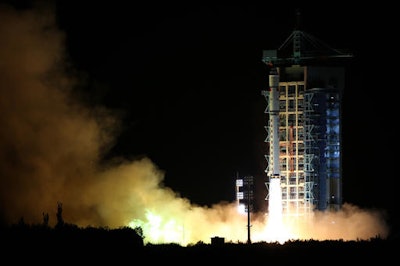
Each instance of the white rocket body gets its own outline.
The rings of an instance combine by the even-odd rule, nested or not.
[[[269,76],[269,102],[270,136],[270,159],[272,159],[270,166],[270,172],[269,174],[270,178],[280,178],[280,171],[279,166],[280,168],[279,157],[279,76],[276,68],[271,68]]]

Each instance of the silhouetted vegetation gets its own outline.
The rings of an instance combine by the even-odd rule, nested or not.
[[[140,227],[132,228],[124,226],[114,229],[88,226],[83,228],[71,223],[67,223],[63,220],[62,213],[62,203],[58,203],[56,216],[57,222],[53,229],[48,223],[49,218],[47,213],[43,213],[43,223],[39,224],[27,224],[22,216],[17,223],[10,225],[3,225],[0,229],[1,249],[1,253],[10,257],[10,263],[17,264],[17,262],[33,262],[37,260],[43,265],[52,264],[57,265],[57,262],[49,260],[49,258],[59,258],[62,262],[85,259],[93,262],[105,259],[113,258],[118,255],[119,258],[125,258],[125,256],[132,256],[135,252],[139,252],[144,246],[144,238],[142,229]]]
[[[81,263],[99,264],[109,263],[113,265],[139,263],[173,263],[177,265],[183,265],[203,263],[212,264],[226,260],[238,263],[269,263],[274,262],[282,264],[289,263],[305,263],[313,265],[320,264],[321,258],[330,263],[342,263],[348,259],[355,259],[359,262],[379,262],[385,264],[397,259],[397,248],[399,244],[399,238],[382,239],[378,237],[369,240],[357,241],[330,240],[324,241],[289,241],[284,244],[263,242],[249,243],[222,243],[206,244],[201,241],[195,244],[184,246],[174,243],[166,244],[144,244],[145,237],[141,228],[122,227],[115,229],[92,227],[81,228],[73,224],[66,223],[62,218],[62,205],[58,203],[57,224],[53,228],[48,225],[48,215],[43,214],[43,223],[35,225],[26,224],[23,218],[11,226],[2,226],[0,233],[2,257],[8,260],[8,264],[31,263],[39,263],[43,265],[55,265],[67,263],[77,265]]]
[[[39,262],[43,259],[42,265],[56,265],[60,263],[52,261],[51,257],[59,258],[64,263],[73,263],[77,262],[96,263],[108,262],[113,263],[138,262],[144,260],[148,263],[172,263],[180,265],[187,265],[195,262],[211,264],[215,261],[225,260],[243,263],[254,263],[264,261],[282,263],[293,263],[307,260],[310,265],[317,264],[318,258],[327,258],[330,263],[341,263],[349,258],[358,259],[363,262],[374,261],[388,262],[397,257],[396,250],[400,243],[397,239],[383,240],[379,238],[375,238],[368,241],[344,241],[340,240],[320,241],[290,241],[283,244],[276,243],[258,242],[249,244],[241,243],[206,244],[202,242],[193,245],[183,246],[175,243],[165,244],[143,244],[143,237],[140,229],[135,229],[124,227],[113,229],[88,227],[82,228],[66,223],[60,228],[53,228],[43,225],[28,225],[19,223],[10,227],[2,228],[1,232],[2,250],[16,264],[24,262]]]

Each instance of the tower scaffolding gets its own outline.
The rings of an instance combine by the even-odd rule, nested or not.
[[[334,49],[318,39],[297,27],[277,50],[264,50],[262,61],[272,70],[277,71],[279,79],[279,111],[271,112],[271,88],[261,91],[267,102],[266,115],[266,126],[267,136],[265,140],[269,149],[269,154],[265,155],[267,166],[265,171],[270,179],[273,168],[273,149],[279,148],[279,170],[282,198],[282,204],[283,214],[287,216],[302,216],[311,213],[315,210],[340,209],[342,202],[341,145],[341,96],[345,86],[345,71],[344,64],[353,55],[343,50]],[[275,129],[271,116],[279,112],[279,140],[278,145],[272,137]],[[269,190],[265,199],[269,201]],[[292,43],[292,49],[288,49]]]

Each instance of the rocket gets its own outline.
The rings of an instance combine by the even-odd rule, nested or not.
[[[270,122],[269,120],[270,130],[270,148],[269,150],[270,154],[270,158],[273,161],[270,161],[269,174],[270,178],[280,178],[279,147],[279,75],[277,70],[275,67],[271,67],[269,75],[269,116]]]

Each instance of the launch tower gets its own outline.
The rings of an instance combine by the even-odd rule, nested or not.
[[[268,189],[272,179],[280,178],[283,214],[287,215],[298,216],[310,213],[314,210],[340,209],[342,204],[342,157],[341,140],[342,136],[341,123],[341,99],[345,84],[345,62],[353,55],[345,51],[331,48],[320,40],[296,27],[295,29],[279,48],[275,50],[264,50],[262,60],[269,68],[270,82],[268,90],[262,91],[262,95],[266,98],[267,106],[265,110],[267,116],[266,123],[267,137],[265,141],[269,149],[269,154],[265,155],[267,166],[265,170],[269,179],[266,184]],[[265,200],[269,200],[269,192]]]

